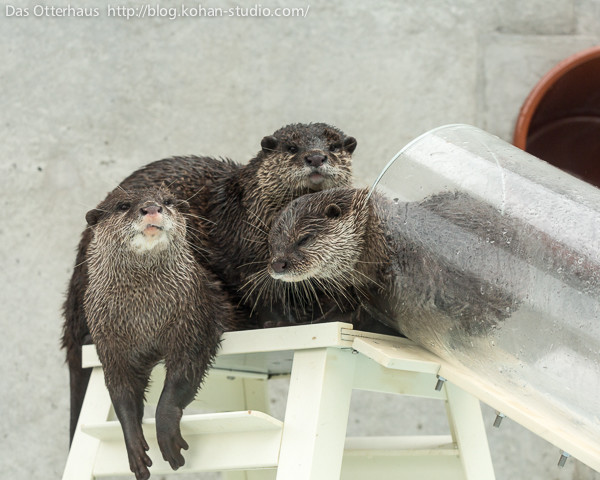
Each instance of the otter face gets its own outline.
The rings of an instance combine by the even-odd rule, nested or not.
[[[128,249],[140,254],[148,252],[158,252],[165,249],[179,234],[185,236],[185,220],[179,212],[179,208],[185,210],[185,202],[177,202],[165,187],[127,191],[117,188],[95,209],[89,211],[86,215],[87,222],[94,230],[94,236],[97,242],[107,243],[114,249]]]
[[[359,231],[351,211],[353,189],[334,189],[303,196],[297,199],[284,209],[274,223],[270,232],[269,241],[270,260],[268,266],[268,273],[275,279],[287,282],[297,282],[313,278],[319,280],[339,280],[348,277],[361,253],[363,232]]]
[[[264,160],[258,174],[260,186],[267,190],[275,188],[286,190],[294,197],[307,193],[338,187],[351,185],[351,158],[357,144],[355,138],[346,136],[339,130],[323,123],[314,124],[295,124],[284,127],[270,136],[264,137],[261,143]]]

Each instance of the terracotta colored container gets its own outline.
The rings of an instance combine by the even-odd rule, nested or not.
[[[572,174],[600,187],[600,47],[594,47],[571,56],[559,63],[543,77],[530,93],[521,108],[515,130],[513,141],[514,145]]]

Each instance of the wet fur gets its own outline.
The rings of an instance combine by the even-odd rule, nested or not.
[[[293,282],[298,279],[305,283],[325,285],[332,295],[355,299],[354,307],[403,334],[415,331],[419,328],[405,328],[406,323],[417,319],[425,324],[438,321],[443,317],[456,328],[471,334],[482,334],[510,314],[506,311],[513,306],[513,300],[507,293],[483,280],[464,273],[432,252],[419,240],[421,220],[433,215],[451,216],[456,207],[457,198],[455,194],[440,195],[419,203],[396,205],[383,197],[375,195],[369,199],[367,190],[336,189],[302,197],[294,201],[283,211],[274,224],[270,236],[271,262],[285,260],[288,264],[286,275],[280,275],[280,281]],[[486,227],[469,218],[458,218],[465,226],[477,230]],[[475,219],[484,218],[477,215],[477,205],[471,201],[469,208]],[[299,246],[297,241],[310,234],[310,240]],[[409,231],[407,225],[414,225],[413,231]],[[399,213],[405,211],[406,218]]]
[[[244,328],[276,322],[283,316],[290,319],[292,312],[279,301],[282,296],[277,287],[273,285],[267,272],[268,254],[267,240],[270,226],[277,213],[293,199],[304,194],[337,186],[348,186],[351,182],[351,156],[356,146],[356,140],[333,127],[322,123],[289,125],[278,130],[272,135],[263,138],[259,153],[244,166],[230,160],[207,157],[175,157],[153,162],[131,174],[119,185],[125,190],[166,184],[176,197],[187,201],[189,205],[187,237],[197,261],[216,276],[243,313],[254,312],[254,321],[236,328]],[[81,346],[91,341],[82,301],[88,284],[87,249],[94,236],[88,228],[83,232],[77,253],[76,262],[63,308],[65,320],[63,328],[62,345],[66,350],[70,375],[71,403],[70,433],[73,437],[91,369],[81,369]],[[294,310],[294,314],[313,315],[319,304],[312,297]],[[315,153],[322,154],[327,160],[318,168],[307,167],[306,156]],[[318,185],[307,182],[307,172],[322,171],[326,179]]]
[[[234,325],[234,310],[219,286],[197,262],[186,238],[186,220],[181,211],[187,209],[186,202],[173,202],[170,192],[163,189],[125,190],[117,188],[98,207],[88,213],[87,218],[93,230],[93,237],[87,250],[88,285],[84,295],[84,309],[92,337],[104,370],[106,382],[115,411],[123,429],[131,469],[138,480],[150,477],[148,468],[152,463],[146,452],[148,448],[141,429],[144,395],[152,369],[160,359],[165,361],[166,379],[156,412],[157,439],[164,459],[176,470],[185,463],[180,451],[188,447],[181,435],[179,424],[183,409],[191,402],[216,354],[222,333]],[[147,251],[147,239],[133,227],[146,217],[140,209],[149,205],[160,206],[165,225],[159,237],[165,240]]]

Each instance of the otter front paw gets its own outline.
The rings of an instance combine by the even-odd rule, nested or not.
[[[157,413],[156,422],[158,443],[164,460],[168,462],[174,471],[185,464],[185,460],[181,453],[181,450],[187,450],[189,447],[187,443],[183,438],[180,431],[180,426],[181,410],[175,407],[173,411],[167,412],[163,409]]]
[[[127,449],[130,469],[135,475],[137,480],[149,480],[150,474],[148,467],[152,466],[152,462],[146,452],[149,448],[144,439],[134,445],[127,445]]]

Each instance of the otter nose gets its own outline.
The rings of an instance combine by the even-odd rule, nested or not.
[[[307,165],[314,167],[318,167],[322,165],[322,164],[326,162],[326,156],[322,154],[313,153],[308,155],[305,158]]]
[[[272,262],[271,266],[274,272],[279,274],[283,273],[287,270],[288,266],[288,262],[282,259],[276,259]]]
[[[162,207],[157,205],[151,205],[141,208],[141,213],[144,215],[156,215],[162,212]]]

